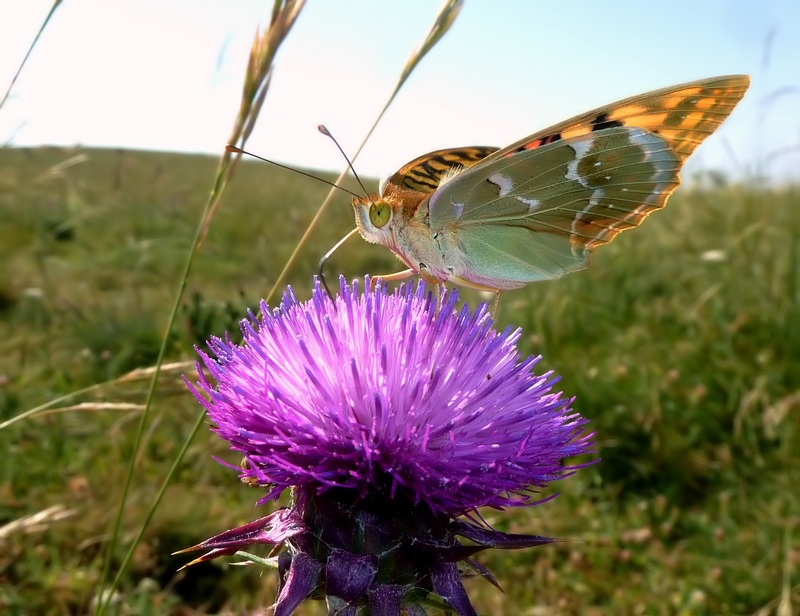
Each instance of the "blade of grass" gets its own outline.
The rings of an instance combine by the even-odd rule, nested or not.
[[[197,420],[176,457],[149,511],[121,563],[110,587],[106,590],[105,583],[109,574],[112,555],[120,534],[123,514],[149,418],[170,333],[175,322],[196,255],[205,238],[211,221],[227,185],[234,173],[238,159],[225,150],[221,158],[212,187],[184,267],[148,390],[123,488],[121,497],[98,588],[100,599],[97,603],[95,613],[99,615],[104,612],[127,567],[167,488],[204,418],[204,413],[199,414]],[[262,32],[257,32],[250,53],[240,108],[236,118],[231,136],[231,142],[247,139],[254,125],[262,106],[269,83],[273,62],[278,49],[289,33],[304,4],[304,0],[274,0],[269,26]]]
[[[45,18],[13,77],[3,97],[0,101],[0,109],[1,109],[9,97],[12,90],[17,80],[40,38],[47,25],[62,1],[63,0],[54,0],[52,7]]]
[[[392,92],[351,159],[351,163],[355,161],[377,126],[400,90],[414,69],[429,51],[437,44],[450,28],[455,20],[463,4],[463,0],[445,0],[436,17],[426,37],[412,52]],[[265,298],[268,304],[277,290],[283,283],[288,273],[321,217],[333,198],[336,189],[332,187],[309,224]],[[334,183],[339,185],[349,172],[349,165],[340,174]]]

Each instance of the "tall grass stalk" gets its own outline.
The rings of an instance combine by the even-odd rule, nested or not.
[[[152,375],[131,456],[98,587],[102,593],[96,604],[95,614],[103,614],[132,557],[134,552],[162,499],[194,436],[203,422],[203,414],[199,414],[195,423],[174,461],[134,539],[128,549],[109,588],[105,588],[115,547],[119,537],[125,506],[137,463],[138,453],[142,445],[160,374],[160,368],[165,356],[170,333],[175,322],[198,249],[202,244],[212,219],[228,183],[232,179],[238,159],[225,149],[220,160],[211,190],[189,251]],[[240,107],[230,138],[232,142],[245,141],[252,131],[261,109],[269,86],[273,63],[279,47],[288,35],[304,5],[304,0],[274,0],[270,22],[264,30],[256,32],[249,57]]]
[[[44,19],[38,31],[10,82],[8,87],[0,102],[0,110],[8,99],[15,84],[24,67],[32,53],[50,20],[63,0],[54,0],[53,4],[50,9],[47,15]]]

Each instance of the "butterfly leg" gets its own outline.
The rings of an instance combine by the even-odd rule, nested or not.
[[[370,290],[373,290],[376,283],[379,280],[387,282],[393,282],[405,280],[417,274],[418,273],[411,269],[401,271],[390,274],[371,276],[370,285]]]
[[[449,280],[455,284],[462,287],[484,292],[494,294],[494,299],[492,303],[491,314],[492,318],[495,318],[499,305],[499,301],[501,290],[496,288],[478,284],[457,277],[451,276]]]
[[[444,302],[447,292],[447,288],[445,282],[438,282],[438,288],[439,292],[437,304],[435,314],[438,316],[440,309]]]
[[[500,294],[500,290],[496,288],[495,293],[495,297],[492,306],[491,315],[493,319],[496,317],[497,312],[499,305]]]
[[[373,290],[377,280],[392,282],[405,280],[414,276],[420,276],[426,283],[437,286],[438,294],[436,301],[436,314],[438,315],[439,309],[447,292],[446,283],[431,276],[423,270],[417,271],[410,269],[386,275],[376,275],[371,277],[370,290]]]

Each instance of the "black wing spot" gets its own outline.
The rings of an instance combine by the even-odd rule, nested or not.
[[[490,178],[486,178],[486,182],[497,189],[497,195],[500,196],[502,188],[500,184],[496,182],[495,182]]]
[[[624,126],[623,122],[616,120],[608,120],[608,113],[600,113],[592,122],[592,132],[593,132],[609,128],[621,127]]]
[[[513,153],[518,153],[544,146],[562,139],[561,132],[542,137],[533,142],[529,142],[521,145],[514,150]]]
[[[555,133],[541,138],[541,145],[546,145],[557,141],[562,139],[561,133]]]

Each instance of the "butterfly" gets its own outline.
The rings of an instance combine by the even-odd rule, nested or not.
[[[407,266],[406,270],[378,277],[384,280],[400,280],[416,275],[440,285],[446,282],[492,292],[522,287],[531,282],[554,279],[587,267],[592,250],[613,240],[620,232],[639,226],[650,213],[663,207],[680,182],[679,173],[686,159],[730,114],[749,88],[749,76],[737,75],[705,79],[642,94],[588,112],[547,128],[504,148],[478,146],[438,150],[416,158],[388,178],[377,195],[353,198],[357,229],[366,241],[388,247]]]

